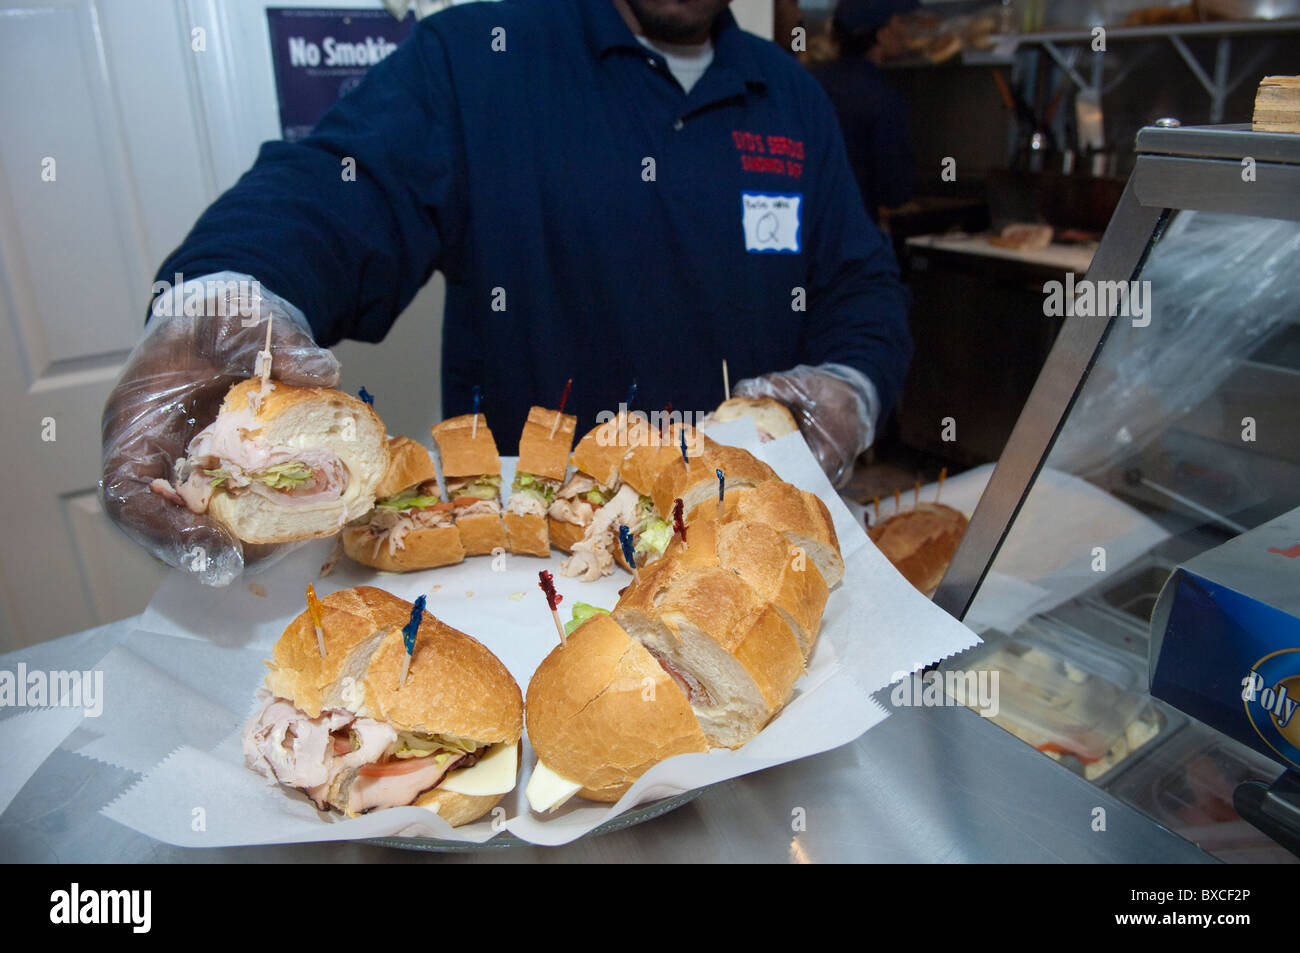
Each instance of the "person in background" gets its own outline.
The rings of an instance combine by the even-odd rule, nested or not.
[[[902,46],[897,17],[917,7],[915,0],[840,0],[831,19],[830,33],[838,58],[811,66],[810,71],[825,89],[839,118],[851,167],[868,214],[878,224],[881,210],[899,207],[913,196],[914,160],[907,128],[906,108],[900,95],[886,83],[880,64],[901,54]]]

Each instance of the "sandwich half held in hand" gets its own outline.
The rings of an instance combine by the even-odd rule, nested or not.
[[[431,429],[441,462],[443,478],[466,555],[485,555],[506,547],[505,529],[501,519],[501,474],[499,453],[483,414],[459,416],[445,420]]]
[[[452,514],[452,504],[440,498],[435,465],[426,448],[408,437],[389,437],[389,467],[377,490],[377,501],[373,510],[365,517],[343,529],[342,544],[345,552],[354,561],[383,571],[400,572],[433,568],[462,562],[465,554]]]
[[[707,751],[707,742],[684,694],[651,655],[604,612],[589,617],[537,667],[528,687],[526,710],[528,737],[538,759],[525,791],[531,806],[538,811],[553,811],[575,794],[595,801],[616,802],[652,765],[678,754]]]
[[[214,422],[190,440],[186,456],[175,463],[175,487],[160,479],[152,482],[152,490],[199,513],[207,512],[245,543],[269,544],[331,536],[373,507],[377,488],[388,466],[387,444],[383,423],[368,404],[338,390],[293,386],[253,377],[230,388]]]
[[[880,550],[914,587],[927,596],[932,596],[940,583],[959,545],[967,526],[967,518],[960,511],[940,503],[920,503],[915,507],[888,518],[869,529],[869,536]]]
[[[522,725],[522,701],[519,687],[501,662],[482,644],[424,612],[405,683],[398,687],[405,654],[402,629],[409,621],[413,604],[374,587],[358,587],[328,595],[319,601],[326,656],[321,657],[312,620],[306,611],[294,619],[275,646],[258,712],[244,728],[243,745],[246,764],[272,781],[303,792],[322,810],[331,808],[351,817],[384,808],[413,805],[432,809],[453,826],[469,823],[491,810],[516,783]]]
[[[753,420],[761,441],[765,442],[798,431],[798,426],[794,417],[784,405],[770,398],[755,398],[735,397],[724,401],[708,418],[702,425],[706,429],[716,424],[748,417]]]
[[[576,417],[535,406],[530,409],[519,443],[519,454],[511,495],[506,503],[504,519],[509,552],[547,557],[550,553],[550,541],[547,519],[547,512],[564,481],[576,426]]]

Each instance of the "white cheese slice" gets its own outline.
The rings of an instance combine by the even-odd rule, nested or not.
[[[582,785],[557,774],[539,761],[533,770],[525,792],[527,798],[533,810],[540,812],[552,811],[563,804],[581,790]]]
[[[439,789],[446,790],[468,796],[492,796],[506,793],[514,789],[516,783],[518,759],[518,743],[508,745],[498,744],[491,747],[482,759],[471,767],[453,771],[439,784]]]

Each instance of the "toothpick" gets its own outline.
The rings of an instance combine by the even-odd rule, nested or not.
[[[878,495],[873,498],[874,514],[873,523],[879,522],[879,507],[880,497]]]
[[[402,688],[406,679],[414,652],[415,644],[426,603],[426,596],[422,594],[414,602],[409,622],[403,629],[404,645],[406,653],[399,679],[398,690]]]
[[[938,503],[946,476],[946,467],[943,467],[939,475],[936,493],[936,498],[935,502]]]
[[[476,384],[473,388],[473,415],[471,439],[476,439],[476,432],[479,413],[480,397],[479,387]]]
[[[262,379],[261,389],[263,394],[267,393],[269,389],[269,382],[272,366],[271,342],[272,332],[273,312],[267,311],[267,330],[265,346],[264,350],[258,354],[256,363],[260,366],[260,375]]]
[[[306,591],[309,616],[312,620],[317,640],[320,657],[324,659],[326,655],[320,611],[320,605],[312,584],[308,584]]]
[[[559,406],[548,439],[553,439],[558,428],[563,413],[563,409],[569,395],[573,378],[569,378],[564,388]]]
[[[730,394],[728,368],[725,357],[722,361],[722,370],[724,382],[724,392],[726,400],[730,400]]]
[[[900,490],[897,488],[895,488],[894,493],[895,504],[895,508],[894,513],[897,514],[900,510],[901,506],[900,499]]]
[[[398,689],[400,690],[403,686],[408,674],[412,656],[410,655],[405,655],[399,679]]]
[[[561,646],[567,645],[567,638],[558,613],[558,607],[563,597],[555,591],[552,574],[542,569],[539,573],[539,586],[542,590],[547,600],[557,632]]]
[[[921,482],[919,478],[916,478],[914,486],[914,508],[919,505],[919,493]]]

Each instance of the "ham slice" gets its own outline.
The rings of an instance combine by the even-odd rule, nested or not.
[[[241,408],[219,414],[215,422],[194,436],[187,448],[187,457],[177,461],[173,492],[169,494],[155,481],[150,488],[173,502],[182,503],[195,513],[206,512],[213,493],[212,478],[204,471],[222,469],[229,474],[220,487],[227,492],[253,492],[281,505],[305,505],[335,500],[342,496],[349,479],[347,468],[335,453],[325,448],[297,448],[259,443],[255,436],[258,431],[252,409]],[[273,489],[257,479],[258,474],[270,467],[298,462],[311,470],[312,476],[297,488]]]

